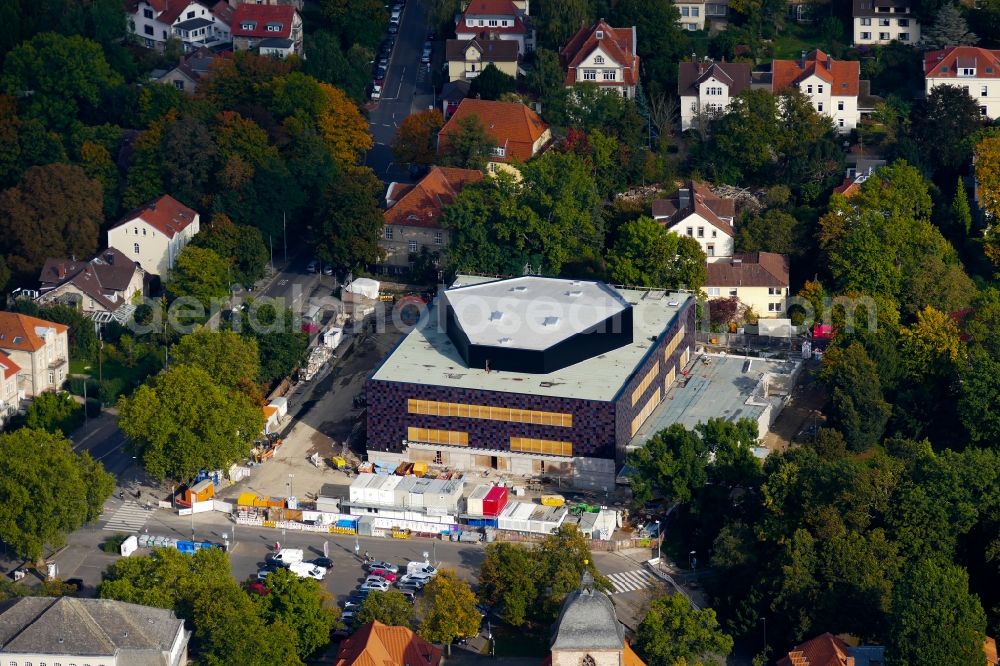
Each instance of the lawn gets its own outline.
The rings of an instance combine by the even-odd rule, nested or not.
[[[102,380],[102,399],[107,406],[116,402],[119,396],[129,394],[150,376],[160,371],[162,367],[162,353],[152,348],[148,353],[138,358],[132,367],[120,360],[105,358],[102,363],[75,360],[70,362],[70,370],[72,374],[89,376],[91,384],[88,388],[88,395],[94,398],[93,391],[100,376]],[[71,392],[82,396],[83,390],[81,382],[71,382]]]
[[[831,42],[819,33],[818,23],[808,24],[801,24],[789,21],[780,35],[773,40],[772,45],[775,59],[788,59],[797,60],[801,58],[803,50],[808,52],[818,48],[829,54],[836,50]],[[846,42],[841,42],[841,47]]]

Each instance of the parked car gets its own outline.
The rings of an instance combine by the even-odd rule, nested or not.
[[[371,580],[372,581],[367,581],[361,585],[359,589],[373,591],[386,591],[390,588],[389,583],[384,580],[377,581]]]
[[[437,40],[437,34],[436,30],[432,28],[428,28],[426,35],[426,39],[429,41]]]
[[[399,582],[398,589],[405,594],[410,595],[415,595],[416,592],[422,591],[424,584],[418,581],[404,581],[406,582]]]
[[[344,624],[349,626],[353,624],[354,616],[354,612],[350,610],[342,612],[341,619]]]
[[[271,593],[269,588],[261,581],[256,581],[247,585],[248,592],[261,596],[265,596]]]
[[[369,570],[380,569],[394,573],[398,573],[399,569],[398,566],[384,561],[373,561],[366,563],[365,568]]]
[[[405,585],[408,583],[416,583],[422,586],[427,584],[432,578],[430,574],[422,573],[415,573],[411,574],[407,574],[400,579],[400,584]]]
[[[327,572],[326,568],[319,567],[309,563],[303,562],[299,562],[290,565],[289,570],[300,578],[311,578],[315,580],[323,580]]]
[[[256,577],[258,581],[265,581],[268,576],[279,567],[275,565],[266,565],[258,570]]]
[[[399,24],[397,23],[390,23],[388,30],[388,31],[390,35],[395,35],[398,33],[399,29]]]
[[[379,100],[381,96],[382,88],[382,84],[375,82],[372,86],[372,91],[369,97],[373,100]]]
[[[390,16],[390,22],[398,24],[401,20],[402,6],[397,4],[393,9]]]
[[[312,274],[317,272],[319,264],[318,260],[313,259],[309,262],[307,266],[307,272]]]
[[[371,569],[370,572],[373,575],[369,577],[379,577],[385,580],[390,583],[395,583],[397,580],[397,575],[390,571],[382,569]]]
[[[333,567],[333,560],[329,558],[325,557],[320,557],[312,559],[308,562],[314,565],[325,569],[329,569]]]
[[[388,64],[389,64],[389,60],[387,56],[381,56],[378,63],[379,67],[387,68]]]
[[[423,49],[421,57],[421,62],[425,64],[430,63],[432,54],[432,49],[430,45],[426,44]]]
[[[354,601],[361,602],[367,597],[370,592],[369,590],[356,589],[349,595],[348,600],[353,602]]]

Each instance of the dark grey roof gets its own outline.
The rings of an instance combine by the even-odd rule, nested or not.
[[[446,83],[442,88],[440,98],[444,101],[459,101],[467,97],[471,86],[470,81],[461,80]]]
[[[563,604],[551,648],[553,650],[622,650],[624,646],[624,630],[616,615],[614,605],[608,595],[593,588],[592,579],[589,586],[585,582],[581,589],[568,595]]]
[[[884,8],[893,8],[900,10],[910,8],[913,3],[909,0],[854,0],[853,5],[853,17],[863,17],[886,16],[889,12],[884,11],[876,13],[875,7]],[[899,14],[893,14],[893,17],[898,17],[906,12],[899,12]]]
[[[0,653],[70,654],[80,656],[113,656],[117,653],[123,656],[121,663],[141,665],[167,663],[162,654],[171,649],[183,627],[183,621],[176,618],[174,611],[103,599],[81,599],[70,597],[50,598],[27,597],[0,604]]]
[[[84,293],[101,303],[105,309],[114,310],[124,303],[115,299],[116,293],[127,289],[137,271],[141,270],[138,265],[122,252],[114,248],[107,248],[89,261],[76,261],[69,259],[47,259],[39,276],[40,287],[43,292],[50,291],[70,281]]]
[[[705,62],[698,61],[696,62],[681,62],[678,66],[678,96],[685,96],[698,95],[697,84],[711,75],[728,84],[730,97],[736,95],[750,87],[752,66],[748,63]]]
[[[291,39],[275,38],[264,38],[259,43],[259,47],[264,48],[273,48],[288,49],[292,48],[295,42]]]
[[[475,38],[469,40],[449,39],[446,43],[446,61],[464,60],[467,47],[474,44],[480,52],[482,60],[486,62],[513,62],[518,60],[519,46],[518,42],[514,40],[507,40]]]
[[[184,30],[193,30],[212,25],[213,21],[200,17],[186,20],[176,24],[172,27]]]

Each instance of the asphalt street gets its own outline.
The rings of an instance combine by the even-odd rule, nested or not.
[[[391,56],[380,100],[369,107],[369,124],[375,145],[367,154],[365,163],[386,183],[394,181],[411,182],[406,165],[395,164],[391,146],[397,129],[404,119],[412,113],[434,105],[434,92],[431,74],[431,66],[420,62],[423,44],[426,38],[427,24],[426,11],[419,0],[410,0],[405,5],[395,46]]]

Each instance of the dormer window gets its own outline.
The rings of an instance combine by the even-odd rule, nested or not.
[[[256,22],[242,22],[241,25],[242,30],[249,31],[254,31],[256,28]]]
[[[594,63],[597,64],[604,64],[604,60],[603,56],[599,55],[596,55],[594,59]]]
[[[959,75],[962,76],[975,76],[976,72],[975,68],[962,67],[964,68],[960,68]]]
[[[269,23],[266,27],[268,32],[281,32],[283,26],[279,23]]]
[[[602,30],[596,30],[595,35],[596,39],[599,40],[603,39],[604,33]]]
[[[493,148],[492,153],[494,156],[502,158],[506,156],[506,151],[505,147],[498,146]]]

